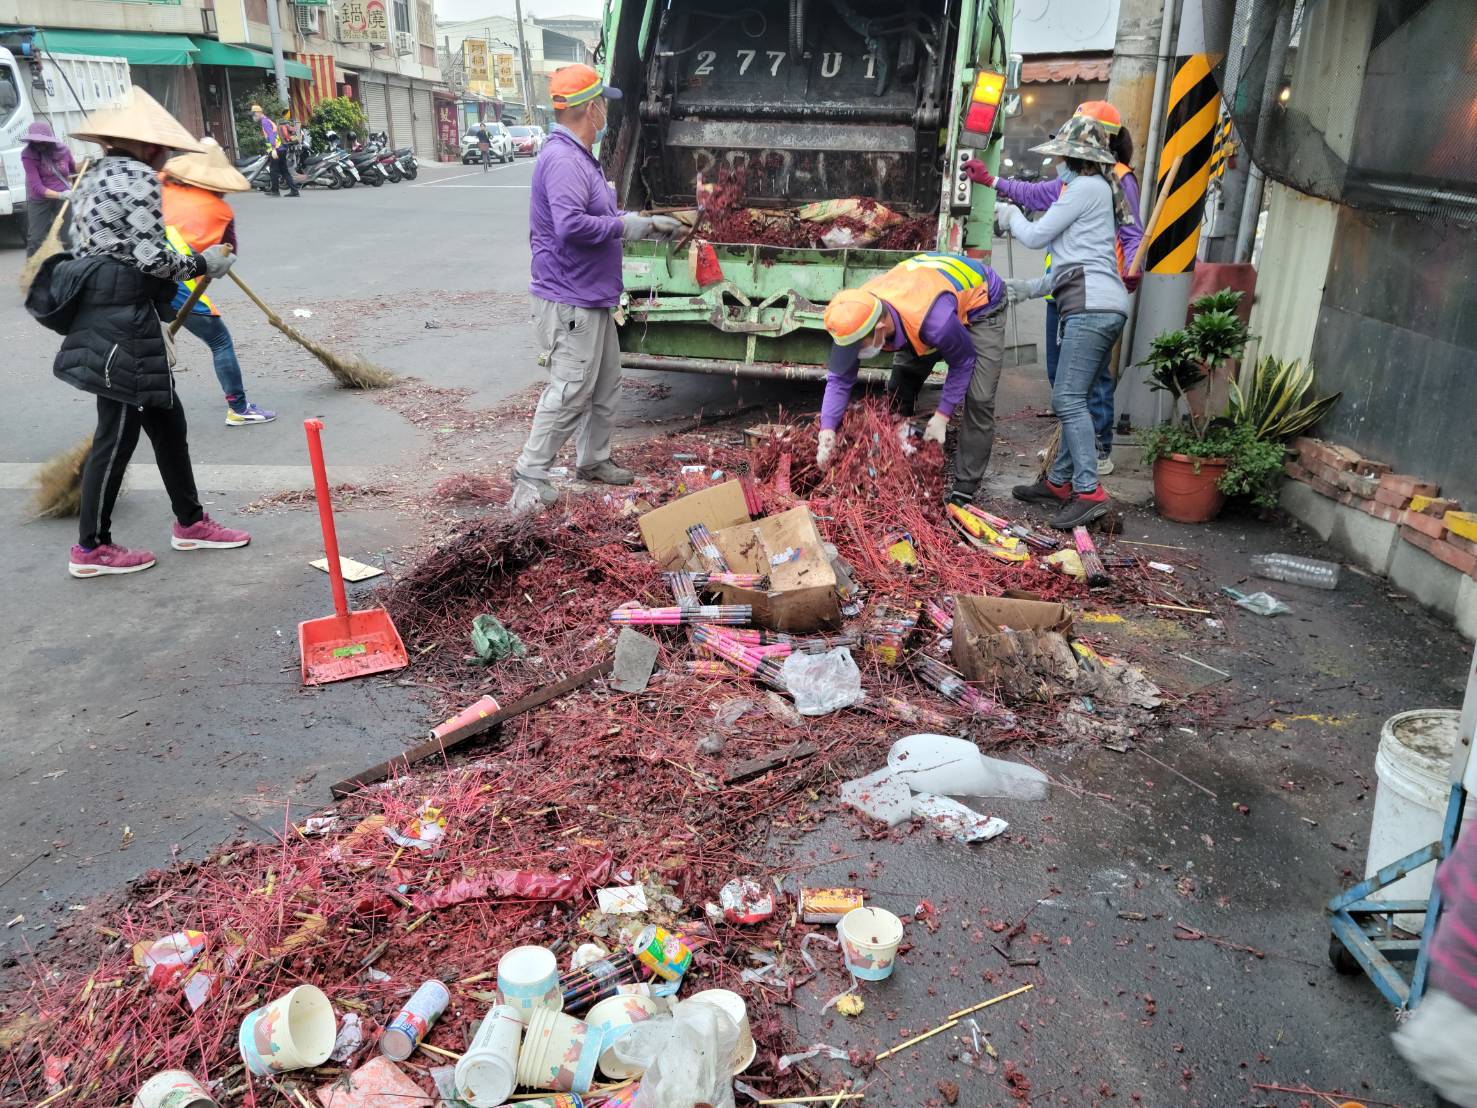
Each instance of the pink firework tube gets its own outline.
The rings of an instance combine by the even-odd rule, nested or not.
[[[1110,584],[1110,579],[1096,549],[1090,534],[1084,525],[1073,528],[1073,539],[1084,568],[1089,587],[1097,588]]]
[[[925,603],[925,609],[930,621],[938,631],[946,635],[952,633],[953,627],[953,617],[940,602],[930,600]]]
[[[839,634],[807,637],[793,639],[791,643],[796,653],[822,653],[842,646],[851,647],[859,644],[860,636],[854,632],[845,632]]]
[[[500,706],[496,699],[489,695],[483,697],[457,714],[433,728],[429,733],[429,738],[435,740],[443,739],[475,722],[499,711]]]
[[[699,660],[685,662],[685,673],[689,675],[725,678],[747,678],[749,674],[741,672],[728,662],[720,660]]]
[[[748,476],[740,478],[741,487],[745,499],[746,509],[751,517],[760,517],[763,513],[763,503],[757,488],[754,483]]]
[[[404,1061],[414,1052],[431,1026],[449,1004],[449,992],[440,980],[427,980],[412,995],[382,1034],[379,1044],[382,1053],[393,1061]]]
[[[689,541],[708,572],[728,572],[730,568],[721,552],[717,547],[712,535],[706,525],[699,523],[688,528],[687,533]]]
[[[772,660],[754,655],[744,645],[727,639],[720,630],[698,625],[693,628],[692,635],[694,642],[748,673],[784,689],[779,666]]]
[[[694,574],[685,572],[671,572],[664,575],[668,585],[672,592],[675,599],[680,607],[694,607],[700,604],[696,589],[697,585]]]
[[[693,607],[638,608],[622,608],[611,611],[609,618],[610,623],[633,625],[729,624],[743,624],[752,620],[752,607],[748,605],[705,605]]]
[[[1015,715],[969,685],[961,674],[934,658],[919,654],[913,664],[918,676],[946,698],[966,708],[973,713],[994,718],[1004,726],[1014,726],[1017,721]]]
[[[727,585],[743,588],[754,588],[761,587],[767,580],[766,576],[761,574],[728,572],[693,573],[694,585],[701,586]]]
[[[972,505],[966,505],[966,510],[984,521],[997,530],[1021,539],[1029,546],[1038,549],[1049,550],[1056,549],[1060,544],[1056,538],[1035,533],[1022,524],[1018,524]]]

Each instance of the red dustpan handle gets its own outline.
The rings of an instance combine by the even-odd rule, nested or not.
[[[349,613],[343,577],[320,434],[324,424],[317,418],[308,418],[304,422],[314,482],[315,491],[336,612],[340,618],[347,619]]]

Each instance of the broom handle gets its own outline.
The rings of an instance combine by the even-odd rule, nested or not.
[[[252,301],[262,312],[270,318],[277,318],[276,313],[253,292],[235,272],[234,268],[227,271],[227,275]]]
[[[341,619],[347,620],[349,615],[345,586],[342,574],[339,551],[321,440],[322,420],[310,418],[304,421],[316,496],[336,614]]]
[[[1129,270],[1129,276],[1137,275],[1141,269],[1150,240],[1157,229],[1159,221],[1180,169],[1183,161],[1183,154],[1174,157],[1165,180],[1159,191],[1154,208]]]
[[[203,296],[212,279],[206,275],[197,279],[194,287],[169,327],[169,333],[171,337],[176,335],[193,309]],[[230,253],[229,244],[225,244],[226,252]]]

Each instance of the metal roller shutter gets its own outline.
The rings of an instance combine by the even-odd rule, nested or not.
[[[409,83],[399,84],[392,82],[389,86],[390,108],[390,122],[389,133],[391,148],[412,144],[412,101]]]
[[[365,112],[369,122],[370,132],[389,131],[389,106],[387,98],[387,86],[380,82],[372,82],[366,78],[361,78],[361,95]]]
[[[413,143],[418,159],[425,161],[435,161],[437,156],[437,130],[434,98],[430,87],[417,85],[413,90],[413,101],[415,114]]]

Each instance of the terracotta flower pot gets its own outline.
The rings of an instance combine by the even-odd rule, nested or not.
[[[1214,519],[1222,509],[1225,497],[1216,485],[1228,466],[1225,458],[1194,458],[1181,454],[1172,454],[1156,460],[1153,466],[1153,481],[1155,505],[1160,515],[1173,521],[1188,523],[1202,523]]]

